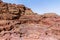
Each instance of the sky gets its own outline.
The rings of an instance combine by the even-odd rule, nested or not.
[[[5,2],[10,3],[14,4],[12,3],[18,4],[22,4],[29,8],[30,8],[34,11],[33,12],[41,14],[47,13],[51,13],[49,12],[54,13],[55,13],[60,15],[60,0],[2,0]]]

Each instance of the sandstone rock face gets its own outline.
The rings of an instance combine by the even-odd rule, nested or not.
[[[47,13],[43,15],[36,14],[29,8],[28,8],[21,4],[17,5],[15,4],[7,3],[3,2],[0,0],[0,40],[60,40],[60,16],[54,13],[50,13],[50,14]]]
[[[28,15],[33,14],[34,14],[30,8],[28,8],[21,4],[18,5],[9,3],[5,3],[1,1],[0,4],[0,19],[3,20],[3,19],[6,20],[18,19],[21,15],[25,15],[30,14]],[[27,11],[28,11],[28,12],[27,13]]]

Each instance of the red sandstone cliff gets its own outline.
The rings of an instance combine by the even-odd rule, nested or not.
[[[30,8],[28,8],[21,4],[17,5],[15,4],[7,3],[0,1],[0,40],[60,40],[60,16],[54,13],[46,13],[42,15],[39,15],[33,12],[32,11]]]

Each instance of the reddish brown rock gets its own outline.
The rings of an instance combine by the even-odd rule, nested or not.
[[[33,12],[30,8],[28,8],[21,4],[17,5],[15,4],[7,3],[3,2],[0,0],[0,40],[60,40],[60,16],[54,13],[48,13],[41,15],[38,14]]]

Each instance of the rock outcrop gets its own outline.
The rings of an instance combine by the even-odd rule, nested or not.
[[[25,6],[21,4],[17,5],[15,4],[7,3],[0,1],[0,40],[60,40],[60,16],[54,13],[46,13],[42,15],[37,14],[33,12],[30,8],[28,8]]]

